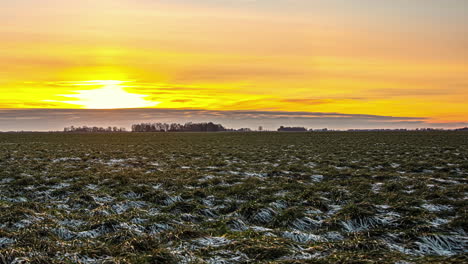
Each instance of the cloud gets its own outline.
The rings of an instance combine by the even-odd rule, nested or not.
[[[468,122],[459,122],[441,123],[437,123],[429,122],[425,124],[429,127],[440,128],[453,127],[451,128],[464,127],[468,127]]]
[[[124,109],[102,110],[76,109],[0,109],[0,131],[23,130],[35,130],[39,131],[60,130],[64,127],[72,125],[78,126],[82,125],[97,126],[119,126],[128,127],[132,124],[140,122],[178,122],[182,123],[191,121],[196,122],[211,121],[221,123],[228,127],[248,127],[255,128],[261,125],[268,129],[274,129],[282,125],[298,125],[310,128],[319,128],[326,127],[336,129],[359,128],[405,128],[428,127],[466,127],[468,123],[459,122],[455,123],[432,123],[427,118],[419,117],[386,116],[362,114],[330,113],[320,112],[308,112],[298,111],[294,112],[278,111],[221,111],[197,109]]]
[[[183,103],[193,101],[190,99],[174,99],[176,100],[171,100],[171,102],[179,103]]]
[[[329,98],[323,99],[319,98],[315,99],[316,98],[299,98],[281,99],[280,102],[297,104],[310,105],[318,105],[325,104],[340,103],[352,101],[365,100],[365,98],[351,97],[349,98]]]
[[[295,69],[289,65],[289,68],[285,68],[284,65],[272,67],[272,65],[264,66],[258,66],[254,67],[247,65],[252,62],[246,62],[245,64],[233,66],[219,65],[212,67],[205,66],[204,68],[182,72],[176,80],[184,82],[198,80],[216,80],[226,82],[226,81],[263,78],[268,78],[281,76],[282,79],[287,78],[298,78],[306,76],[311,72],[301,69]],[[280,64],[280,62],[273,62],[270,64]]]

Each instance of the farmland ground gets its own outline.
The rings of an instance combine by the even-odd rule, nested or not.
[[[467,263],[467,250],[468,132],[330,132],[326,133],[126,133],[118,134],[0,133],[0,263],[401,263]]]

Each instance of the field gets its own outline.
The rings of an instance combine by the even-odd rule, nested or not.
[[[0,263],[399,263],[468,263],[467,230],[468,132],[330,132],[324,133],[128,133],[91,134],[35,133],[0,134]]]

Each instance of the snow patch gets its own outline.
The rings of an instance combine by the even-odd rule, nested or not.
[[[429,236],[420,237],[420,242],[415,242],[419,247],[418,251],[423,255],[431,255],[448,256],[452,256],[466,251],[467,241],[468,243],[468,238],[464,237],[453,236],[437,235]]]
[[[201,238],[194,240],[195,243],[201,246],[210,247],[219,247],[227,245],[231,243],[232,241],[226,238],[222,237],[203,237],[205,238]]]
[[[303,243],[305,244],[311,242],[325,242],[326,240],[323,236],[306,233],[298,231],[294,231],[290,232],[291,231],[287,231],[283,233],[283,237],[287,238],[299,243]]]
[[[0,237],[0,248],[2,248],[13,244],[17,242],[13,239],[2,237]]]
[[[450,211],[454,208],[453,207],[446,205],[440,205],[428,204],[426,203],[421,206],[422,208],[428,210],[426,211],[435,212],[446,211]]]
[[[323,181],[324,177],[323,175],[315,174],[317,175],[313,175],[310,177],[313,182],[319,182]]]

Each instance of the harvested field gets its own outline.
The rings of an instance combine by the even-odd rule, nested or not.
[[[111,134],[7,133],[0,134],[0,263],[400,263],[467,263],[468,132],[382,132],[266,133],[115,133]]]

